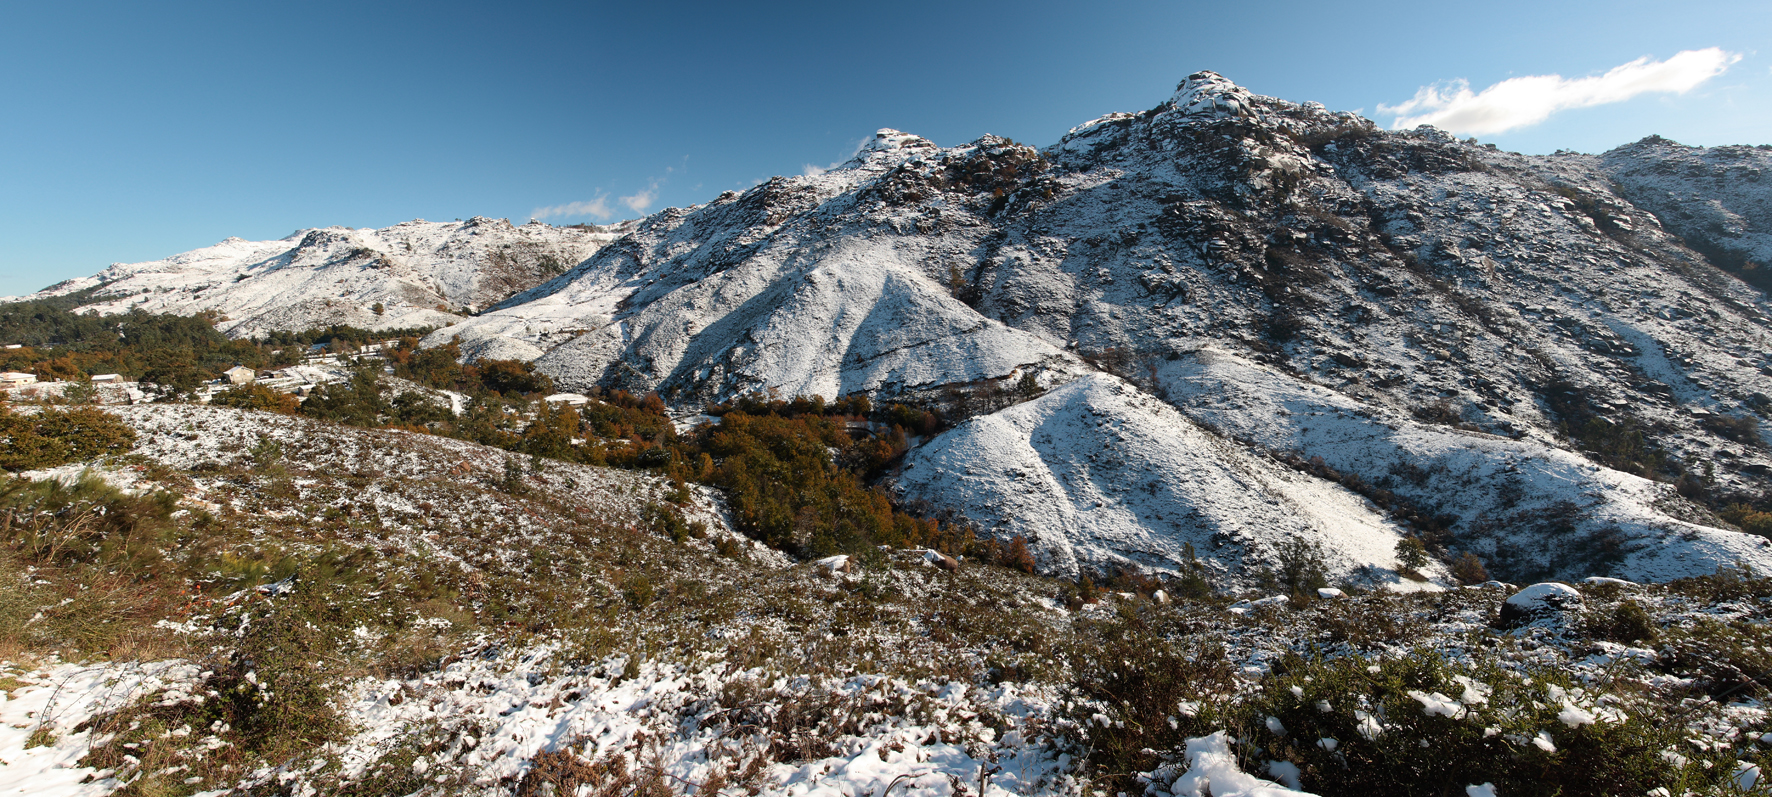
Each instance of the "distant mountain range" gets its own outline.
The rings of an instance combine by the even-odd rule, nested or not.
[[[1772,410],[1772,325],[1761,279],[1772,264],[1772,149],[1694,148],[1652,138],[1602,154],[1518,155],[1428,128],[1390,133],[1353,114],[1253,94],[1214,73],[1200,72],[1154,109],[1087,121],[1045,149],[990,136],[953,148],[883,129],[848,164],[818,175],[775,178],[752,189],[607,228],[564,228],[482,219],[450,224],[411,222],[382,230],[313,229],[274,243],[227,242],[153,263],[119,265],[44,293],[89,292],[91,309],[224,314],[222,328],[237,337],[337,323],[379,328],[441,326],[424,344],[460,343],[466,356],[526,359],[567,387],[655,391],[682,410],[752,390],[937,403],[974,418],[915,447],[890,482],[900,497],[966,517],[986,533],[1026,536],[1045,570],[1067,574],[1128,563],[1167,571],[1189,566],[1189,553],[1233,580],[1276,565],[1301,547],[1320,549],[1334,576],[1407,586],[1393,550],[1403,535],[1421,536],[1445,561],[1468,551],[1509,581],[1602,574],[1653,580],[1705,573],[1735,561],[1772,571],[1772,541],[1735,530],[1715,512],[1772,488],[1772,458],[1760,425]]]
[[[181,314],[216,313],[226,318],[217,327],[236,337],[255,337],[274,330],[297,330],[341,324],[373,329],[443,326],[572,268],[621,234],[620,227],[555,227],[536,222],[514,227],[508,220],[477,217],[464,222],[436,223],[417,220],[382,229],[325,228],[301,230],[282,240],[257,242],[231,238],[215,245],[151,262],[113,265],[93,276],[60,283],[37,295],[50,296],[86,291],[91,302],[84,307],[108,314],[138,308],[147,312]]]

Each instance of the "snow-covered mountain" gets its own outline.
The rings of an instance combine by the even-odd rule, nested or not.
[[[1394,540],[1419,533],[1445,555],[1474,552],[1511,580],[1606,573],[1656,579],[1703,573],[1737,561],[1772,570],[1772,542],[1735,531],[1705,508],[1772,488],[1772,457],[1758,425],[1772,410],[1772,323],[1764,295],[1707,260],[1721,251],[1759,257],[1769,192],[1758,179],[1767,152],[1749,148],[1692,149],[1653,139],[1604,154],[1515,155],[1428,128],[1390,133],[1353,114],[1252,94],[1217,74],[1197,72],[1156,108],[1088,121],[1044,150],[992,136],[948,149],[903,132],[882,129],[849,163],[817,175],[782,178],[600,232],[476,220],[457,225],[407,224],[381,231],[317,230],[274,245],[233,242],[157,263],[118,267],[59,291],[101,285],[102,309],[221,310],[236,334],[340,320],[366,325],[369,302],[385,303],[385,326],[456,322],[425,339],[428,346],[459,340],[467,356],[529,359],[565,386],[655,390],[680,409],[750,391],[931,401],[955,406],[1031,377],[1028,402],[973,419],[913,450],[893,489],[967,518],[987,533],[1027,536],[1046,568],[1063,573],[1119,565],[1178,568],[1189,546],[1233,575],[1269,563],[1292,543],[1318,544],[1336,572],[1395,582]],[[494,267],[516,260],[536,282],[532,287]],[[492,309],[462,320],[443,310],[496,302]]]
[[[1602,461],[1721,493],[1762,491],[1772,466],[1754,423],[1772,404],[1765,297],[1710,264],[1615,187],[1616,164],[1656,153],[1524,157],[1433,131],[1387,132],[1354,115],[1252,94],[1214,73],[1196,73],[1156,109],[1088,121],[1045,150],[990,136],[953,148],[884,129],[851,162],[818,176],[782,177],[698,207],[660,212],[576,268],[428,340],[535,353],[538,366],[568,385],[654,390],[683,407],[745,391],[926,396],[1033,373],[1044,387],[1081,379],[1036,401],[971,421],[913,452],[898,488],[1001,533],[1027,535],[1054,570],[1128,562],[1173,568],[1185,542],[1246,565],[1293,538],[1323,543],[1343,569],[1390,568],[1395,516],[1412,515],[1451,551],[1474,551],[1512,578],[1610,571],[1658,579],[1708,571],[1737,559],[1772,567],[1762,539],[1736,534],[1664,483],[1600,467]],[[1751,219],[1767,190],[1724,173],[1715,203]],[[1670,158],[1716,158],[1679,147]],[[1668,456],[1635,456],[1644,442]],[[1328,470],[1297,467],[1317,456]]]
[[[150,262],[114,265],[95,275],[58,284],[38,295],[61,295],[91,289],[89,308],[106,314],[137,308],[148,312],[186,314],[213,312],[225,317],[218,327],[236,337],[259,336],[272,330],[296,330],[340,324],[376,329],[442,326],[573,267],[619,235],[622,228],[556,227],[536,222],[514,227],[508,220],[477,217],[461,222],[411,221],[383,229],[326,228],[301,230],[282,240],[257,242],[231,238],[213,246]]]

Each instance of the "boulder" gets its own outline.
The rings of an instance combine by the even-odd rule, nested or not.
[[[852,572],[852,565],[849,555],[836,555],[817,560],[812,564],[822,572],[833,577],[839,577]]]
[[[1558,582],[1545,582],[1526,587],[1513,594],[1503,603],[1500,613],[1500,625],[1505,628],[1516,628],[1537,621],[1580,612],[1584,605],[1583,597],[1574,587]]]
[[[959,562],[954,558],[931,549],[926,549],[918,552],[925,563],[952,572],[957,572],[959,568]]]

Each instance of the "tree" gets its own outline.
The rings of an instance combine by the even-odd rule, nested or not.
[[[1406,536],[1399,540],[1395,548],[1395,552],[1402,569],[1406,572],[1415,572],[1426,566],[1428,562],[1428,554],[1426,546],[1418,537]]]
[[[533,364],[514,360],[481,360],[473,367],[478,374],[480,383],[488,390],[503,395],[545,394],[552,391],[552,382],[546,375],[536,372]]]
[[[1268,588],[1281,590],[1288,595],[1303,595],[1314,597],[1315,591],[1328,586],[1328,569],[1323,550],[1318,544],[1301,539],[1292,539],[1281,546],[1275,568],[1262,570],[1262,580]]]

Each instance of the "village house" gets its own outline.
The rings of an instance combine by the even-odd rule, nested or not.
[[[256,379],[256,370],[243,366],[236,366],[224,372],[224,378],[228,382],[236,385],[253,383]]]
[[[0,372],[0,386],[9,386],[33,384],[37,383],[37,378],[34,374],[19,372]]]

